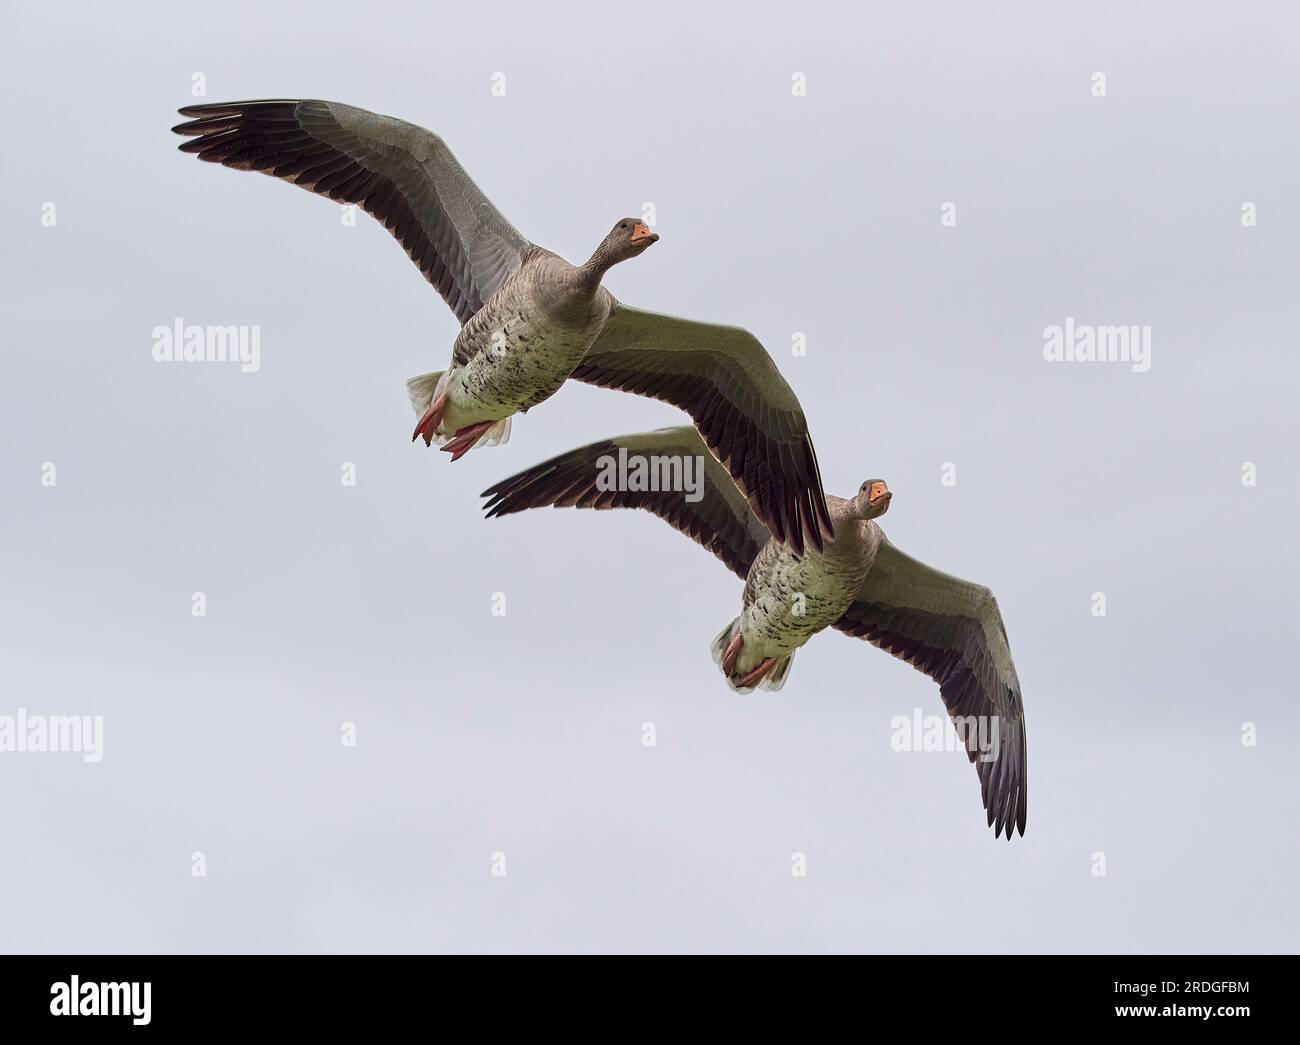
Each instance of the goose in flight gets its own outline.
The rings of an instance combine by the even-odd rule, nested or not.
[[[834,533],[821,548],[797,557],[763,524],[691,426],[607,439],[560,455],[499,482],[483,493],[488,518],[539,507],[640,508],[659,516],[709,550],[745,582],[741,613],[713,640],[712,653],[732,689],[747,693],[758,687],[777,691],[785,683],[795,651],[827,626],[867,641],[918,668],[938,684],[943,702],[977,772],[989,825],[1010,839],[1015,828],[1023,835],[1026,821],[1026,738],[1021,692],[999,609],[990,589],[937,571],[895,548],[875,521],[887,511],[892,496],[883,480],[867,480],[852,498],[828,497]],[[681,474],[693,458],[704,473],[689,497],[667,479]],[[624,482],[615,481],[615,461],[622,461]]]
[[[203,160],[275,176],[332,199],[361,206],[390,230],[462,324],[447,369],[408,381],[408,392],[419,419],[413,437],[439,443],[456,460],[474,446],[496,445],[508,439],[511,417],[549,399],[568,378],[663,400],[685,410],[771,533],[801,553],[806,542],[817,548],[833,529],[806,420],[796,397],[759,341],[743,329],[662,315],[625,306],[600,285],[604,274],[615,264],[637,257],[660,238],[638,218],[619,219],[585,263],[575,266],[521,236],[474,183],[439,136],[416,125],[339,103],[315,100],[266,100],[195,105],[179,110],[188,120],[172,129],[190,139],[179,147]]]

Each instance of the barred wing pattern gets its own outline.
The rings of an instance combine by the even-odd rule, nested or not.
[[[988,588],[953,577],[920,563],[884,540],[855,602],[834,626],[839,630],[868,641],[919,669],[939,684],[941,696],[966,745],[968,757],[976,764],[989,825],[1009,840],[1014,826],[1023,836],[1027,810],[1027,745],[1020,687],[997,602]],[[979,745],[996,735],[997,757],[982,758]],[[981,723],[984,732],[960,726]]]
[[[806,542],[820,550],[833,531],[814,449],[800,403],[759,340],[739,327],[698,322],[616,305],[599,337],[572,376],[580,381],[664,400],[687,411],[704,439],[747,498],[754,511],[776,537],[801,554]]]
[[[463,325],[536,248],[513,228],[469,177],[440,137],[416,125],[347,105],[319,100],[261,100],[194,105],[179,111],[192,119],[172,129],[191,139],[179,147],[205,161],[270,174],[337,201],[357,204],[386,225]]]
[[[647,510],[698,542],[744,580],[755,557],[771,536],[693,427],[683,426],[651,432],[613,437],[561,454],[497,483],[484,492],[486,517],[501,516],[543,506],[608,509],[631,508]],[[699,501],[688,500],[683,491],[601,489],[600,477],[610,461],[618,461],[621,449],[630,458],[697,459],[704,468]]]

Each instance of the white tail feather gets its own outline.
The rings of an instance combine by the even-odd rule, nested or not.
[[[451,371],[426,373],[409,379],[406,385],[411,406],[418,417],[422,417],[436,399],[445,389]],[[474,447],[492,447],[508,443],[511,432],[511,416],[496,423],[475,442]],[[447,433],[435,432],[432,441],[432,445],[444,445],[453,436]]]
[[[789,674],[794,656],[794,652],[779,660],[769,674],[760,681],[757,686],[739,687],[731,676],[726,674],[723,664],[725,652],[738,631],[740,626],[740,617],[735,617],[712,642],[710,649],[714,662],[724,674],[729,688],[738,693],[750,693],[756,688],[775,692],[782,688]]]
[[[445,387],[447,372],[432,372],[409,379],[406,384],[409,398],[412,407],[418,417],[422,417],[429,408],[436,397]]]
[[[720,670],[723,670],[723,661],[725,653],[739,627],[740,618],[736,616],[713,641],[710,648],[713,660]]]
[[[512,417],[508,417],[496,423],[479,438],[473,446],[477,447],[491,447],[506,444],[510,439]]]

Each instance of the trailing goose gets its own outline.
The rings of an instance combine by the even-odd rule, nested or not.
[[[202,160],[276,176],[331,199],[360,205],[390,230],[462,323],[447,369],[408,381],[408,392],[419,419],[413,437],[439,443],[456,460],[473,447],[506,442],[512,417],[550,398],[568,378],[661,399],[685,410],[773,534],[801,552],[806,540],[817,548],[832,526],[806,421],[796,397],[759,341],[743,329],[661,315],[621,305],[600,283],[610,266],[637,257],[660,238],[636,217],[619,220],[584,264],[574,265],[527,240],[495,209],[436,134],[415,125],[343,104],[316,100],[266,100],[196,105],[179,110],[191,120],[172,129],[191,139],[179,147]]]
[[[537,507],[638,508],[652,512],[697,541],[745,581],[741,612],[713,641],[711,650],[730,687],[739,692],[783,687],[796,650],[828,626],[865,640],[913,665],[934,680],[971,761],[976,763],[988,823],[1010,840],[1014,826],[1023,836],[1026,818],[1026,737],[1020,688],[997,603],[989,589],[937,571],[896,549],[875,521],[887,511],[892,495],[883,480],[867,480],[852,498],[828,497],[834,537],[800,557],[774,538],[711,455],[695,429],[685,426],[603,440],[558,456],[504,480],[485,491],[487,517],[501,516]],[[693,467],[704,469],[686,497],[675,478]]]

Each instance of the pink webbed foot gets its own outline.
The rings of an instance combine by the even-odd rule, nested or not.
[[[723,654],[722,663],[724,674],[730,677],[733,673],[736,662],[743,648],[743,635],[738,629],[734,636]]]
[[[452,439],[441,447],[442,451],[451,453],[453,462],[459,459],[472,448],[479,438],[497,422],[486,421],[458,430]]]
[[[776,662],[774,658],[768,657],[763,660],[756,668],[736,681],[736,687],[741,688],[750,688],[756,685],[774,668]]]
[[[431,444],[432,439],[444,416],[447,404],[447,397],[445,391],[436,398],[417,424],[412,437],[412,442],[423,435],[427,447]]]

